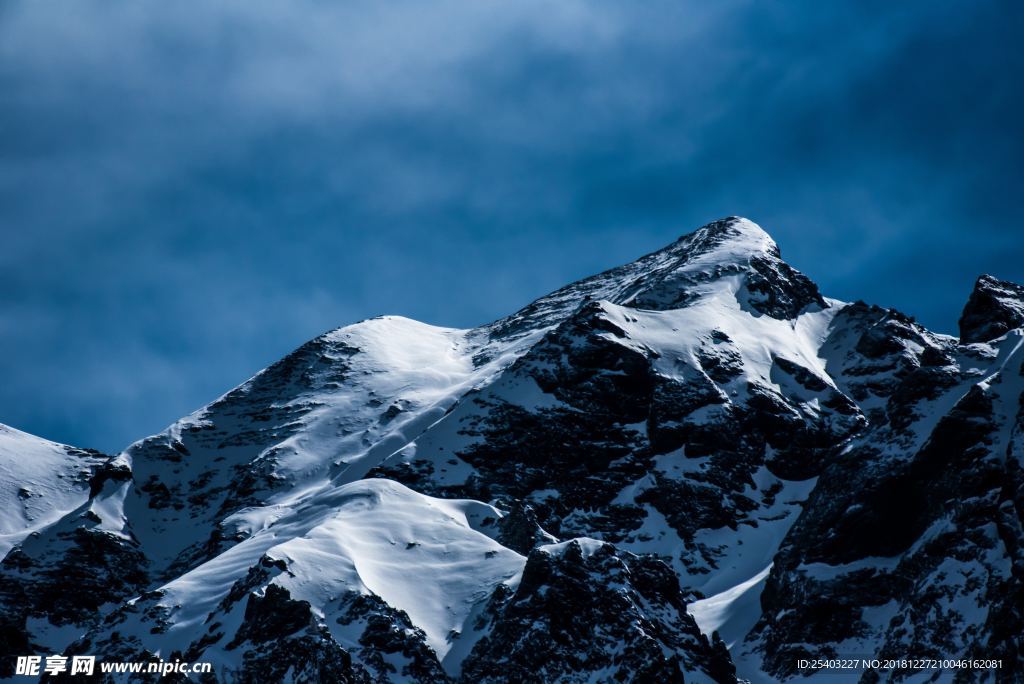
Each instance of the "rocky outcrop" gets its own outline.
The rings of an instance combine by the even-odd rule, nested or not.
[[[684,673],[700,672],[717,683],[735,682],[735,671],[723,643],[708,641],[687,613],[674,575],[668,566],[655,558],[619,553],[612,545],[588,540],[573,540],[557,546],[542,546],[531,552],[517,590],[499,587],[484,618],[492,623],[489,634],[477,646],[464,665],[462,680],[481,683],[623,681],[684,682]]]
[[[993,340],[1012,330],[1024,326],[1024,287],[1014,283],[997,279],[989,275],[982,275],[978,279],[959,321],[961,341],[965,343],[986,342]]]

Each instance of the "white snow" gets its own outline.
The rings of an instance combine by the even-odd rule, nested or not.
[[[87,501],[89,490],[88,477],[90,464],[95,465],[101,459],[71,455],[63,445],[33,436],[0,423],[0,558],[31,533],[43,529]]]
[[[703,633],[709,636],[716,631],[729,649],[745,638],[747,634],[761,616],[760,596],[762,587],[772,567],[771,564],[750,578],[713,596],[688,604],[687,611],[691,614]]]
[[[480,349],[471,331],[432,326],[398,316],[387,316],[364,321],[326,334],[326,340],[358,351],[345,361],[350,367],[341,386],[319,387],[282,399],[282,405],[314,406],[302,416],[297,433],[271,445],[255,456],[246,449],[219,449],[212,453],[218,460],[191,456],[172,469],[163,462],[150,462],[136,444],[125,452],[132,460],[137,483],[144,483],[153,475],[188,492],[191,482],[213,468],[214,484],[227,485],[235,475],[230,467],[233,459],[243,466],[272,457],[272,475],[286,486],[266,499],[265,505],[293,506],[317,493],[360,478],[386,458],[410,445],[416,437],[442,418],[459,397],[476,385],[485,383],[516,356],[502,353],[486,365],[475,367],[472,356]],[[136,525],[136,533],[150,556],[167,563],[188,546],[205,540],[213,527],[199,523],[189,511],[162,510],[159,520],[148,507],[148,500],[130,495],[125,505],[132,520],[156,520],[154,525]],[[179,440],[188,427],[202,424],[211,418],[209,406],[170,427],[163,435],[167,441]],[[232,417],[217,417],[223,429],[243,431],[254,427],[248,424],[232,425]],[[252,509],[243,516],[251,521],[268,515]],[[210,514],[215,512],[220,500],[209,502]]]
[[[526,559],[472,528],[484,510],[497,519],[499,511],[476,501],[442,500],[424,496],[390,480],[366,479],[315,494],[301,506],[286,512],[248,539],[161,588],[166,593],[159,603],[171,609],[168,632],[152,643],[166,652],[185,647],[202,632],[208,616],[215,611],[235,580],[244,575],[264,555],[287,562],[289,570],[272,581],[288,589],[293,599],[308,601],[343,646],[356,647],[359,634],[350,634],[330,616],[347,592],[375,593],[396,609],[404,610],[427,635],[427,642],[449,672],[456,672],[469,649],[464,643],[455,651],[449,635],[457,631],[467,643],[480,636],[474,633],[471,619],[499,583],[516,581]],[[231,655],[218,650],[232,637],[230,633],[208,658],[230,660]],[[237,624],[245,601],[233,611],[232,630]],[[150,640],[143,625],[138,628],[144,641]]]

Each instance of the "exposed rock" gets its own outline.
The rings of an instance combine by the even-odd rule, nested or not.
[[[484,683],[621,681],[684,682],[684,673],[699,670],[717,682],[735,682],[735,670],[723,646],[709,642],[686,612],[675,577],[669,567],[656,559],[618,553],[612,545],[586,540],[573,540],[562,545],[541,547],[531,553],[518,588],[512,594],[500,588],[493,598],[487,617],[494,623],[489,635],[481,641],[463,666],[463,681]]]
[[[978,279],[959,320],[960,335],[962,343],[988,342],[1024,324],[1024,287],[1011,282],[1000,280],[988,275],[982,275]]]

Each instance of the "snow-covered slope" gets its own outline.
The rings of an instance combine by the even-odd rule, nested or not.
[[[46,527],[86,502],[89,497],[89,481],[95,468],[106,459],[100,454],[70,447],[38,438],[0,423],[0,558],[30,534]]]
[[[0,439],[0,462],[16,481],[0,492],[1,523],[13,546],[0,565],[0,651],[66,651],[122,660],[159,656],[212,661],[245,681],[430,682],[781,681],[804,675],[829,681],[836,673],[798,670],[798,659],[834,656],[1001,657],[1000,682],[1021,676],[1022,574],[1023,288],[987,276],[980,278],[961,319],[961,340],[931,333],[896,311],[824,298],[810,279],[788,266],[767,232],[744,218],[714,222],[635,262],[571,284],[492,324],[469,330],[441,329],[394,316],[374,319],[326,333],[165,431],[107,460],[22,436]],[[861,672],[865,680],[929,681],[935,671]],[[9,455],[40,452],[31,468]],[[45,494],[28,508],[20,487]],[[82,460],[81,478],[56,477]],[[959,676],[996,681],[994,671]]]
[[[477,348],[470,332],[433,327],[399,317],[380,317],[334,331],[315,339],[234,390],[158,435],[131,446],[126,452],[137,485],[124,504],[146,554],[163,568],[172,566],[175,572],[223,547],[223,540],[252,532],[223,525],[230,515],[243,508],[268,504],[285,504],[340,479],[350,481],[362,477],[370,466],[408,442],[443,415],[459,396],[493,371],[491,367],[475,367],[472,358]]]
[[[473,621],[498,585],[516,585],[526,559],[478,530],[495,524],[502,513],[480,502],[432,499],[396,483],[373,478],[318,492],[303,500],[239,513],[259,525],[251,537],[126,606],[115,626],[94,632],[89,638],[119,652],[168,654],[199,651],[219,669],[239,670],[248,659],[266,658],[280,646],[276,639],[292,636],[287,630],[268,634],[255,624],[252,606],[268,596],[299,611],[318,637],[317,623],[327,626],[323,636],[331,645],[358,655],[364,647],[360,640],[375,627],[366,615],[368,601],[378,601],[377,611],[408,623],[406,639],[427,658],[436,658],[434,669],[456,672],[478,636]],[[416,667],[416,658],[398,651],[386,659],[399,669]],[[363,662],[371,670],[381,669],[370,652]]]

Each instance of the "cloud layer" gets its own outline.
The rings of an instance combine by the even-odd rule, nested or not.
[[[832,296],[897,306],[936,329],[954,333],[958,311],[980,271],[1024,282],[1021,128],[1024,6],[1015,2],[940,3],[542,2],[308,2],[7,3],[0,10],[0,369],[0,420],[51,438],[114,451],[201,405],[313,335],[367,316],[393,312],[444,325],[473,325],[498,317],[569,280],[635,258],[716,217],[741,213],[772,232],[786,257]]]

